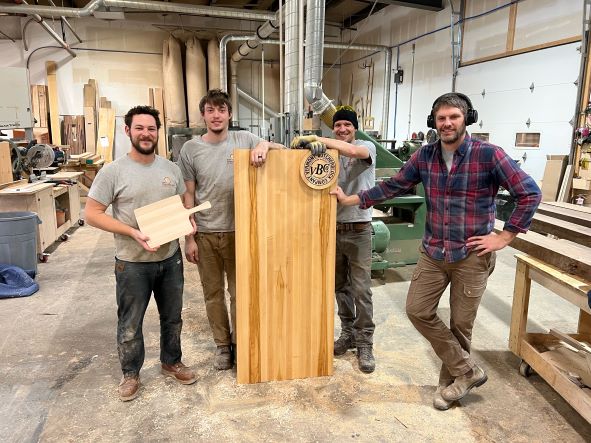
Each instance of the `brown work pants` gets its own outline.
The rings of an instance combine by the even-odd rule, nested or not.
[[[495,264],[495,252],[478,257],[476,252],[472,252],[463,260],[453,263],[433,259],[427,255],[421,246],[419,260],[414,271],[406,302],[406,310],[408,317],[415,327],[430,343],[437,355],[443,363],[442,375],[445,379],[445,367],[453,378],[464,374],[474,367],[474,363],[470,356],[470,349],[473,325],[482,296],[486,288],[488,276],[493,272]],[[448,285],[450,285],[450,327],[448,328],[436,313],[441,296]]]
[[[235,336],[236,316],[236,282],[235,259],[235,232],[218,232],[216,233],[197,233],[195,237],[198,248],[198,268],[202,284],[207,315],[216,345],[220,346],[229,345],[236,342]],[[230,295],[230,311],[231,319],[229,319],[225,296],[224,271],[227,277],[228,291]]]

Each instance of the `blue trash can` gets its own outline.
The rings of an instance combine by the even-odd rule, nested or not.
[[[28,272],[32,272],[36,276],[37,268],[37,225],[42,223],[35,212],[0,212],[0,263],[17,266]]]

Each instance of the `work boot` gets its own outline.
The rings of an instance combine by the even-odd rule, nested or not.
[[[488,378],[484,370],[476,365],[467,373],[457,377],[452,384],[441,391],[441,395],[444,400],[451,401],[456,401],[461,399],[470,392],[471,389],[482,385],[486,382]]]
[[[125,402],[133,400],[137,397],[140,384],[139,375],[124,375],[118,387],[118,391],[120,400]]]
[[[375,369],[375,361],[372,350],[372,346],[367,346],[359,347],[358,345],[357,350],[358,365],[360,370],[365,373],[372,373]]]
[[[231,347],[230,345],[217,346],[215,354],[214,367],[218,370],[227,370],[232,368],[233,364],[233,359]]]
[[[190,385],[196,382],[197,380],[193,371],[189,368],[180,361],[172,365],[162,363],[161,368],[161,373],[166,376],[170,376],[182,384]]]
[[[334,348],[333,355],[338,356],[345,354],[348,349],[354,349],[355,347],[352,336],[346,335],[341,334],[338,339],[334,343]]]
[[[440,372],[438,386],[433,397],[433,407],[438,410],[442,411],[447,410],[452,406],[454,402],[448,401],[444,399],[441,395],[441,391],[452,384],[454,382],[454,378],[449,372],[444,364],[442,364]]]

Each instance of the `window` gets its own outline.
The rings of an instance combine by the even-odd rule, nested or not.
[[[516,133],[515,147],[520,148],[539,148],[540,138],[540,133]]]

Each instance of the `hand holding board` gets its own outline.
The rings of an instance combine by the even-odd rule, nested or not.
[[[193,228],[190,221],[189,216],[194,213],[211,207],[211,203],[207,201],[191,209],[186,209],[183,205],[180,195],[176,195],[139,208],[134,211],[138,225],[140,231],[149,237],[148,245],[153,248],[179,238],[192,232]]]

